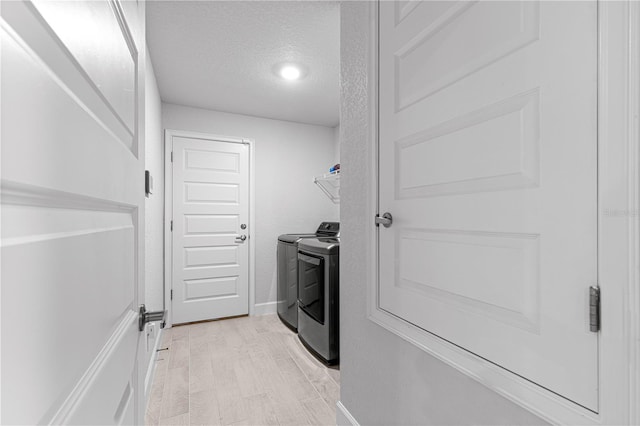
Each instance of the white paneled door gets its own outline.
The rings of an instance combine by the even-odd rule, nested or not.
[[[231,141],[212,138],[182,136],[167,132],[173,151],[173,177],[172,288],[173,324],[248,314],[249,238],[249,144],[241,141]]]
[[[482,1],[476,2],[380,1],[379,68],[379,211],[393,213],[393,226],[379,229],[379,307],[512,373],[594,411],[598,411],[598,334],[589,330],[589,287],[597,284],[597,5],[595,1],[575,2]]]
[[[144,178],[142,107],[144,80],[144,4],[130,1],[60,1],[14,1],[1,3],[1,191],[2,225],[1,384],[2,424],[130,424],[143,422],[144,403],[139,364],[138,304],[143,302]]]

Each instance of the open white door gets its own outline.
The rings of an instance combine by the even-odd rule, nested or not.
[[[589,331],[589,287],[597,284],[597,5],[595,1],[575,2],[484,1],[476,2],[380,2],[379,129],[379,213],[390,212],[394,219],[390,228],[379,227],[379,307],[403,320],[479,357],[503,368],[505,375],[532,382],[594,412],[598,412],[598,334]]]
[[[144,81],[144,2],[93,1],[81,2],[19,1],[1,4],[1,105],[2,309],[1,420],[3,424],[142,424],[144,409],[138,369],[138,306],[143,296],[144,191],[142,106]]]
[[[172,150],[172,213],[173,227],[172,234],[172,323],[176,324],[248,314],[249,304],[249,248],[250,240],[249,217],[249,143],[240,139],[232,139],[167,131],[167,142]]]

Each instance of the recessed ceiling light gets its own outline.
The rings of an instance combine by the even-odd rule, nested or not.
[[[279,74],[283,79],[290,80],[296,80],[300,78],[301,74],[301,72],[299,68],[293,65],[285,65],[280,68]]]

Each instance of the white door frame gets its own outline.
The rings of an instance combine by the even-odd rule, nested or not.
[[[378,147],[377,86],[369,84],[369,126],[371,130],[369,159],[371,163],[369,216],[371,220],[369,243],[369,270],[367,298],[368,316],[370,320],[397,335],[519,405],[554,424],[640,424],[640,163],[640,81],[640,3],[630,0],[617,1],[598,1],[598,34],[599,48],[598,71],[598,186],[599,284],[602,290],[602,327],[599,338],[600,410],[594,413],[537,386],[403,321],[379,308],[377,288],[378,284],[378,231],[374,224],[378,201]],[[377,63],[377,2],[369,2],[370,13],[368,81],[376,82],[378,78]]]
[[[248,265],[249,271],[249,294],[248,307],[250,316],[254,315],[255,305],[255,228],[255,182],[254,139],[218,135],[189,131],[165,129],[164,141],[165,151],[164,163],[165,167],[165,194],[164,243],[164,289],[165,311],[167,309],[166,328],[172,328],[173,322],[171,296],[173,269],[172,255],[173,251],[171,226],[173,205],[173,171],[171,159],[171,153],[173,149],[172,141],[174,136],[233,143],[249,144],[249,234],[248,238],[249,250],[249,261]]]

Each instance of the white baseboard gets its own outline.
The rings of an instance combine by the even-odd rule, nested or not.
[[[258,316],[270,314],[275,314],[277,311],[277,303],[278,302],[274,301],[272,302],[262,303],[254,305],[253,315]]]
[[[158,328],[157,329],[155,341],[152,350],[151,354],[149,354],[149,363],[145,380],[144,393],[145,391],[145,399],[148,404],[148,399],[150,395],[150,390],[153,380],[155,374],[157,351],[159,347],[161,340],[163,331],[160,327],[160,323],[155,323]]]
[[[336,405],[337,406],[336,415],[336,426],[360,426],[356,419],[355,419],[344,405],[339,400]]]

